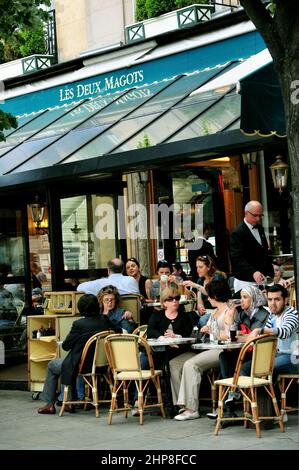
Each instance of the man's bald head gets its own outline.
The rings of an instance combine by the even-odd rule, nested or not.
[[[114,259],[108,261],[107,265],[108,267],[108,271],[112,273],[122,273],[124,268],[124,264],[122,260],[118,258],[114,258]]]
[[[262,204],[258,201],[252,200],[247,203],[244,210],[245,212],[245,221],[254,226],[260,223],[262,219],[263,215],[263,208]]]

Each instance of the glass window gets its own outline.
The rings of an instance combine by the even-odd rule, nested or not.
[[[61,214],[64,266],[65,270],[88,269],[106,268],[108,260],[116,257],[116,214],[113,197],[108,195],[85,195],[61,199]]]
[[[233,93],[233,94],[226,96],[211,108],[202,114],[199,118],[195,120],[173,136],[166,142],[171,142],[188,139],[201,136],[213,134],[220,131],[230,123],[235,120],[240,116],[241,109],[241,99],[240,95]]]
[[[207,101],[187,106],[183,106],[182,103],[170,110],[160,118],[157,119],[145,129],[116,149],[111,153],[122,151],[130,150],[142,147],[146,137],[148,142],[147,146],[152,145],[156,145],[178,130],[188,122],[213,103],[213,101]]]
[[[0,218],[1,222],[0,235],[0,263],[1,265],[5,264],[9,266],[9,274],[16,276],[24,276],[24,241],[22,235],[22,226],[21,211],[14,209],[0,209]]]

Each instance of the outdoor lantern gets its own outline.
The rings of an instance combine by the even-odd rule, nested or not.
[[[48,232],[48,221],[46,216],[46,204],[39,201],[39,197],[35,195],[35,202],[31,204],[30,205],[32,221],[33,221],[36,233],[36,234],[40,235],[49,233]]]
[[[271,165],[270,168],[275,189],[278,189],[280,193],[281,193],[283,189],[287,187],[288,168],[289,168],[288,164],[284,162],[281,155],[277,155],[279,156],[276,156],[276,162]]]

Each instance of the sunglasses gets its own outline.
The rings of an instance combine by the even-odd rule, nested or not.
[[[167,298],[163,301],[167,302],[171,302],[175,300],[175,301],[179,301],[181,296],[180,295],[176,295],[178,296],[170,297]]]

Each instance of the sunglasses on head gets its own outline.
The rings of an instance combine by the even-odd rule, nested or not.
[[[175,295],[177,296],[171,296],[165,299],[165,302],[172,302],[174,300],[179,301],[180,299],[180,295]]]

